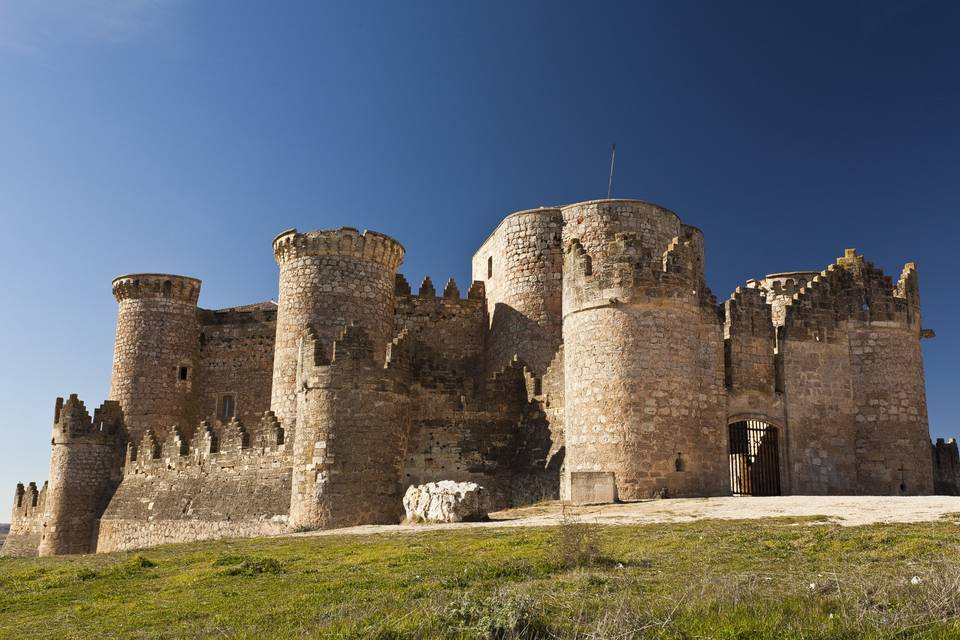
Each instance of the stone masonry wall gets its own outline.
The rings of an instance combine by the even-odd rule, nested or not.
[[[201,310],[200,315],[200,346],[196,381],[197,414],[200,418],[212,421],[225,420],[224,416],[219,416],[222,394],[233,394],[235,401],[235,416],[245,424],[255,424],[270,407],[276,327],[276,305],[269,302],[240,308],[215,311]],[[191,437],[193,431],[184,429],[184,436]]]
[[[291,489],[291,455],[280,424],[269,413],[249,432],[236,420],[220,426],[203,423],[189,442],[172,433],[164,442],[152,442],[149,435],[137,447],[129,446],[123,480],[100,521],[97,551],[104,552],[147,547],[162,544],[225,537],[240,537],[277,534],[286,531]]]
[[[436,354],[441,354],[456,368],[474,377],[481,376],[483,351],[486,328],[486,310],[482,283],[473,283],[466,298],[462,298],[455,282],[450,278],[440,298],[429,278],[425,279],[416,295],[411,294],[409,284],[399,273],[396,278],[396,304],[394,326],[394,336],[406,332],[416,337],[417,341]]]
[[[509,364],[515,355],[541,377],[553,358],[561,342],[562,247],[561,241],[563,220],[559,208],[543,208],[514,213],[503,220],[475,254],[472,263],[472,280],[484,282],[490,327],[487,345],[486,371],[490,374]]]

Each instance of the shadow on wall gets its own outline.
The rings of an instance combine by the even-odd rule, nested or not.
[[[515,355],[530,368],[536,376],[543,376],[560,344],[559,338],[555,339],[550,336],[546,328],[514,308],[504,303],[497,303],[494,308],[490,329],[488,345],[488,371],[492,372],[508,364]]]

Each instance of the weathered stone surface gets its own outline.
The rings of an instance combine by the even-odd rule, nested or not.
[[[403,504],[407,519],[411,521],[440,522],[452,522],[477,521],[485,518],[489,510],[488,494],[484,488],[473,482],[455,482],[446,480],[419,485],[410,485],[403,498]]]

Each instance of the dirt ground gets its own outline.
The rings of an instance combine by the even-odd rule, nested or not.
[[[488,522],[443,524],[368,525],[307,533],[297,535],[329,535],[404,532],[437,529],[483,527],[549,526],[558,524],[565,517],[576,517],[579,521],[610,525],[685,522],[706,519],[755,519],[771,517],[822,516],[830,522],[845,526],[853,526],[876,523],[935,521],[953,517],[960,521],[960,497],[942,496],[898,497],[878,496],[785,496],[781,497],[734,497],[667,499],[581,507],[564,507],[558,501],[491,513]]]

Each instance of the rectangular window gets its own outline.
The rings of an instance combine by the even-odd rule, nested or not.
[[[235,413],[235,395],[231,394],[225,394],[220,397],[218,412],[219,419],[228,419],[234,417]]]
[[[189,367],[185,366],[180,366],[178,373],[178,381],[187,381],[189,377]]]

